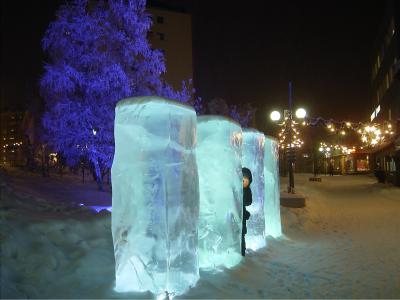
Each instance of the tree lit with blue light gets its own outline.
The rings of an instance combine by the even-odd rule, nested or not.
[[[190,82],[183,82],[181,91],[176,91],[162,79],[161,75],[166,72],[164,57],[161,51],[152,49],[146,37],[151,25],[150,15],[145,12],[146,0],[116,1],[101,1],[91,2],[84,0],[77,0],[59,8],[56,20],[49,25],[42,41],[43,49],[48,56],[48,62],[45,66],[45,72],[40,81],[41,93],[46,103],[46,112],[43,118],[43,124],[46,131],[46,139],[54,146],[56,151],[65,157],[68,165],[75,165],[82,157],[87,158],[94,170],[100,189],[102,174],[106,169],[110,169],[114,150],[113,129],[114,109],[118,100],[133,96],[157,95],[187,103],[199,108],[200,102],[198,98],[192,104],[193,94]]]

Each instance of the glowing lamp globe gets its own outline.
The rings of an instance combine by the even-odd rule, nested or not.
[[[280,120],[281,116],[281,114],[277,111],[273,111],[272,113],[271,111],[270,117],[272,121],[276,121]]]
[[[305,118],[306,114],[306,110],[302,108],[298,108],[300,109],[297,109],[295,113],[296,117],[300,119]]]

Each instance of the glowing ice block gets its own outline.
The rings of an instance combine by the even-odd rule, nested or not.
[[[141,97],[122,100],[117,104],[115,111],[115,153],[112,169],[112,231],[115,255],[116,291],[120,292],[135,291],[150,291],[155,294],[165,294],[166,290],[171,295],[179,295],[195,285],[199,277],[197,250],[197,236],[199,205],[198,177],[195,154],[196,126],[196,114],[193,109],[182,104],[157,97]]]
[[[231,267],[239,263],[241,258],[242,200],[243,194],[242,181],[241,158],[242,131],[240,125],[229,119],[217,116],[198,117],[197,132],[197,148],[196,153],[199,176],[200,200],[199,235],[199,260],[200,268],[215,270],[221,267]]]
[[[250,218],[247,222],[247,233],[245,237],[246,243],[246,248],[256,250],[265,246],[266,245],[265,236],[264,202],[264,153],[264,148],[265,138],[264,134],[254,129],[243,129],[242,166],[248,168],[252,173],[252,182],[250,186],[252,193],[252,205],[245,207],[251,214]]]
[[[279,237],[282,233],[281,225],[280,208],[280,195],[279,172],[279,155],[278,142],[273,138],[266,136],[265,140],[264,159],[264,168],[265,190],[264,210],[265,216],[265,234],[274,237]]]

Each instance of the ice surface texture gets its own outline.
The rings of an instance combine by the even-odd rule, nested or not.
[[[239,263],[241,259],[242,202],[243,191],[242,186],[241,155],[242,133],[240,125],[229,119],[217,116],[198,117],[197,132],[197,148],[196,153],[199,176],[200,198],[199,241],[199,260],[200,268],[215,270],[221,267],[231,267]]]
[[[256,250],[265,246],[266,245],[265,238],[264,200],[264,148],[265,138],[264,134],[254,129],[243,129],[242,166],[248,168],[252,173],[252,182],[250,186],[252,193],[252,204],[245,208],[250,212],[251,216],[247,223],[247,233],[245,238],[246,242],[246,248]]]
[[[274,237],[279,237],[282,233],[281,227],[280,208],[280,197],[279,174],[279,169],[278,165],[279,159],[279,155],[278,142],[274,139],[270,137],[266,136],[265,141],[264,169],[265,187],[265,201],[264,205],[265,219],[265,234]]]
[[[197,250],[197,235],[199,208],[198,176],[195,153],[196,127],[196,114],[193,109],[182,104],[157,97],[139,97],[122,100],[117,104],[115,112],[115,153],[112,169],[112,230],[116,268],[116,290],[120,292],[133,291],[150,291],[156,295],[167,292],[176,295],[181,294],[196,284],[199,277]]]

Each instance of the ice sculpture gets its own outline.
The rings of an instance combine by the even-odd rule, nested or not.
[[[117,105],[115,111],[115,153],[112,169],[112,231],[114,246],[116,269],[116,292],[135,291],[150,291],[155,294],[179,295],[195,284],[199,277],[197,250],[197,236],[199,205],[198,177],[195,153],[196,127],[196,114],[193,109],[182,104],[157,97],[140,97],[121,100]]]
[[[221,267],[231,267],[239,263],[241,259],[242,200],[243,191],[242,186],[241,154],[242,131],[239,124],[227,118],[215,116],[198,117],[197,132],[197,148],[196,153],[199,176],[200,200],[199,233],[199,260],[200,268],[211,270],[215,270]]]
[[[245,208],[250,212],[251,216],[247,222],[246,247],[253,250],[256,250],[265,246],[266,245],[265,238],[264,204],[264,156],[264,146],[265,138],[264,134],[254,129],[245,129],[243,133],[242,160],[242,166],[251,170],[252,174],[252,182],[251,186],[252,196],[252,204]]]
[[[281,227],[280,208],[280,196],[279,173],[279,169],[278,165],[279,161],[279,154],[278,143],[276,139],[266,136],[265,140],[264,159],[264,168],[265,190],[264,212],[265,214],[265,234],[274,237],[279,237],[282,233]]]

